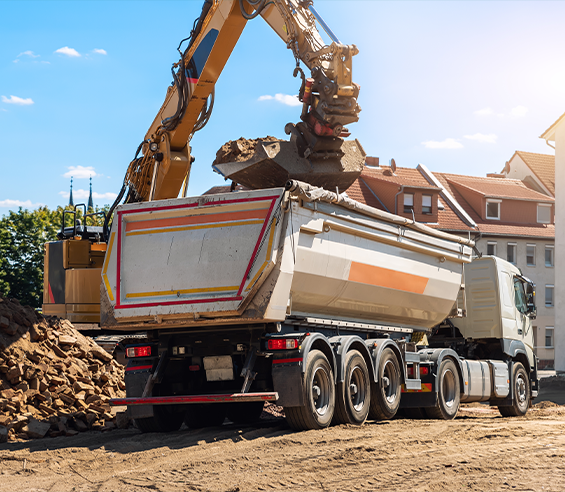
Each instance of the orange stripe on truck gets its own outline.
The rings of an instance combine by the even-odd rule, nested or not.
[[[407,273],[352,261],[350,270],[348,280],[355,282],[414,293],[423,294],[429,280],[429,278]]]
[[[126,231],[140,230],[161,228],[175,226],[181,226],[194,224],[215,223],[246,219],[263,219],[267,216],[268,209],[260,209],[258,210],[232,212],[216,214],[207,214],[184,217],[161,219],[156,219],[143,221],[129,222],[126,223]]]

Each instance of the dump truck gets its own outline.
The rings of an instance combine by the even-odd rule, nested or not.
[[[361,424],[368,419],[391,419],[399,410],[431,418],[454,419],[461,402],[485,402],[498,407],[503,415],[524,415],[539,390],[531,320],[535,315],[534,286],[517,267],[495,256],[472,259],[474,242],[353,201],[345,195],[291,180],[286,187],[122,205],[117,208],[102,272],[101,299],[101,325],[114,330],[147,331],[147,341],[127,347],[126,397],[110,401],[115,405],[126,405],[141,431],[169,431],[178,429],[184,421],[191,428],[222,424],[226,417],[235,422],[250,422],[259,417],[266,401],[282,406],[290,426],[295,429],[319,429],[334,423]]]
[[[191,428],[222,424],[226,417],[237,423],[257,420],[266,401],[279,404],[293,429],[319,429],[334,423],[362,424],[366,419],[391,419],[400,410],[414,416],[454,419],[461,402],[483,401],[497,406],[504,415],[523,415],[539,389],[531,320],[535,316],[534,285],[514,266],[497,258],[473,259],[473,242],[352,201],[344,193],[364,168],[366,152],[345,126],[358,122],[360,87],[352,81],[352,59],[359,51],[354,44],[343,44],[318,14],[311,0],[205,0],[188,36],[179,45],[180,60],[172,66],[172,81],[163,103],[127,169],[122,187],[100,230],[84,224],[67,227],[63,220],[59,241],[46,245],[43,312],[99,325],[106,331],[137,338],[126,346],[126,398],[110,400],[113,405],[125,405],[141,431],[172,431],[186,423]],[[264,18],[294,56],[293,77],[300,77],[301,121],[284,126],[291,140],[259,139],[251,152],[222,153],[213,165],[215,172],[251,190],[188,198],[188,183],[193,160],[192,138],[211,118],[217,81],[248,20]],[[317,25],[327,33],[328,43],[323,40]]]

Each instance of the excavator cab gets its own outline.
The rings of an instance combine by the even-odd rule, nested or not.
[[[102,227],[87,225],[88,220],[100,215],[105,216],[105,212],[86,213],[86,204],[76,205],[75,210],[65,210],[63,214],[61,230],[56,237],[60,240],[51,242],[45,244],[44,257],[44,267],[43,314],[65,318],[75,324],[93,324],[98,325],[100,320],[100,285],[101,277],[107,245],[104,240]],[[77,212],[80,207],[84,207],[83,219],[84,225],[80,221]],[[66,226],[69,215],[72,216],[72,226]]]

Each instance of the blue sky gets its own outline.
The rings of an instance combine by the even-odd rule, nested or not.
[[[359,122],[348,127],[369,154],[385,163],[394,156],[398,166],[413,167],[422,162],[432,170],[484,176],[487,172],[500,171],[516,150],[553,153],[538,136],[565,111],[565,31],[561,23],[565,15],[565,2],[352,1],[317,0],[314,5],[343,43],[356,44],[361,52],[354,58],[353,79],[361,85]],[[126,168],[161,104],[171,79],[170,66],[179,59],[175,47],[189,32],[202,6],[201,0],[175,1],[5,1],[0,2],[3,20],[0,32],[0,132],[3,145],[0,155],[0,216],[21,205],[30,209],[42,204],[54,207],[68,203],[69,176],[74,175],[75,203],[87,198],[89,174],[93,177],[94,202],[99,205],[110,204],[121,187]],[[221,144],[241,137],[254,138],[270,135],[285,139],[284,125],[299,120],[300,107],[284,104],[289,98],[275,96],[297,94],[300,82],[292,77],[294,61],[290,52],[262,19],[256,18],[247,25],[216,86],[216,104],[210,123],[191,140],[195,159],[188,193],[195,196],[224,181],[210,167]]]

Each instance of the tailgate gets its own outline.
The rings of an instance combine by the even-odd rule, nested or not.
[[[272,268],[276,257],[275,251],[281,228],[281,205],[284,189],[264,190],[176,199],[124,205],[117,208],[102,273],[103,284],[117,320],[127,318],[205,313],[209,316],[216,313],[220,316],[239,314]]]

